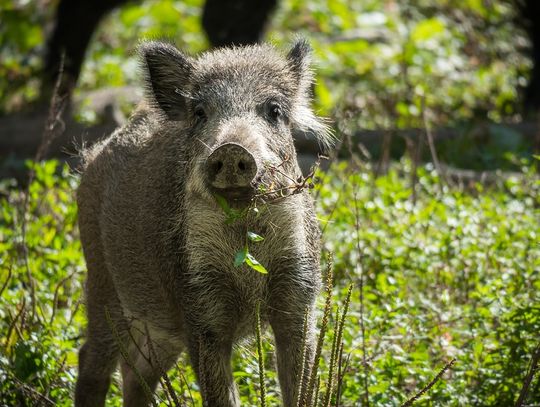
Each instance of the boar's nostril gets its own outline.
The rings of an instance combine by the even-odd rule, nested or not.
[[[213,164],[213,169],[215,174],[218,174],[223,167],[223,163],[222,161],[218,161]]]
[[[238,163],[238,167],[241,171],[245,171],[246,169],[246,163],[245,165],[244,161],[239,161]]]

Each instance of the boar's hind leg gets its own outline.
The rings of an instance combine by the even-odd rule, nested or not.
[[[118,303],[110,298],[104,297],[104,294],[112,296],[112,286],[112,281],[107,285],[100,285],[102,290],[99,298],[92,298],[92,285],[88,282],[88,297],[87,301],[88,317],[87,339],[79,353],[79,374],[76,387],[75,398],[75,407],[101,407],[105,405],[105,398],[109,387],[111,374],[116,368],[119,354],[118,339],[112,332],[112,324],[120,337],[124,337],[127,326]],[[109,312],[110,320],[106,316],[106,310]]]
[[[123,384],[123,405],[126,407],[143,407],[149,405],[151,401],[148,396],[151,396],[149,392],[153,393],[158,383],[161,376],[169,370],[176,360],[181,350],[178,346],[163,340],[158,340],[151,337],[150,339],[144,334],[145,328],[134,327],[132,338],[138,343],[130,342],[129,353],[129,363],[125,360],[121,360]],[[144,379],[144,383],[140,382]]]
[[[88,321],[86,342],[79,351],[79,370],[75,393],[75,407],[100,407],[104,406],[112,372],[116,369],[119,354],[118,337],[124,337],[127,332],[127,324],[122,312],[120,303],[110,274],[105,264],[99,230],[94,223],[85,221],[94,218],[84,213],[84,207],[81,207],[79,225],[88,271],[86,286],[86,301]],[[113,326],[118,336],[113,334]]]
[[[238,392],[234,382],[231,367],[232,343],[232,339],[220,337],[213,334],[202,334],[200,335],[193,335],[189,345],[189,351],[192,365],[198,377],[199,385],[201,389],[204,407],[235,407],[240,406]]]

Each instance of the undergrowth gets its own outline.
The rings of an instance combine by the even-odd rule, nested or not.
[[[538,176],[531,166],[524,166],[521,176],[509,177],[489,189],[477,184],[467,190],[441,183],[436,171],[428,165],[418,167],[414,195],[409,161],[393,164],[386,174],[375,177],[371,168],[337,163],[327,172],[318,174],[320,180],[315,191],[326,253],[333,253],[333,285],[329,286],[330,296],[321,295],[318,320],[325,339],[320,349],[319,376],[314,378],[313,401],[325,406],[387,406],[414,405],[471,406],[514,406],[527,374],[540,329],[540,206]],[[25,193],[8,180],[0,182],[0,405],[43,405],[70,406],[76,377],[77,350],[84,339],[85,316],[82,292],[85,268],[76,225],[77,209],[73,198],[78,178],[52,160],[35,166],[35,178],[29,188],[27,211],[23,211]],[[236,349],[233,366],[243,405],[280,405],[271,334],[263,331],[256,341],[243,343]],[[173,389],[182,405],[200,405],[199,391],[186,357],[182,356],[156,395],[156,404],[175,405],[168,395]],[[526,404],[540,404],[540,378],[532,373]],[[113,378],[107,405],[122,405],[119,374]],[[417,401],[414,397],[421,389],[427,390]]]

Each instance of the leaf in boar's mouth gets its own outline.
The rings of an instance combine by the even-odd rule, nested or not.
[[[214,196],[219,206],[220,206],[227,217],[225,221],[226,224],[230,224],[241,218],[241,217],[245,215],[245,211],[241,211],[230,207],[227,201],[223,196],[214,193]]]

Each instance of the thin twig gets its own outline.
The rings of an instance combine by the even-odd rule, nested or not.
[[[325,296],[326,297],[324,311],[316,349],[314,361],[307,390],[304,396],[304,400],[301,405],[303,407],[312,407],[313,394],[317,379],[320,360],[329,318],[331,310],[332,300],[333,274],[333,260],[331,255],[329,255],[327,261],[326,283]]]
[[[11,335],[13,330],[16,329],[16,324],[18,320],[24,312],[26,303],[25,297],[22,298],[22,303],[20,309],[12,320],[8,328],[6,336],[5,335],[6,341],[6,347],[8,346],[10,341]],[[8,309],[8,315],[11,316],[11,315]],[[22,335],[19,336],[22,338]]]
[[[344,363],[341,363],[343,359],[343,343],[340,349],[340,364],[338,366],[338,380],[336,394],[336,407],[340,406],[341,397],[342,393],[343,381],[345,374],[349,366],[350,359],[351,357],[351,353],[348,353],[347,357]]]
[[[260,302],[257,302],[256,309],[256,324],[255,328],[256,332],[257,347],[258,357],[259,373],[260,395],[260,399],[261,407],[267,407],[266,396],[265,376],[264,359],[262,343],[261,327],[260,312]]]
[[[363,381],[364,393],[362,397],[366,406],[370,406],[369,395],[368,374],[369,372],[367,360],[366,343],[366,336],[364,318],[365,307],[364,300],[365,271],[362,263],[364,255],[360,245],[360,222],[357,193],[355,190],[354,197],[355,219],[356,241],[356,249],[358,254],[357,269],[357,275],[359,275],[360,285],[359,283],[360,299],[360,319],[361,337],[362,355]]]
[[[67,104],[67,93],[61,95],[60,90],[62,81],[64,65],[64,55],[62,55],[61,62],[57,79],[51,99],[48,115],[43,134],[42,140],[38,148],[28,175],[28,183],[25,191],[23,195],[24,196],[22,208],[21,231],[21,245],[23,253],[23,258],[30,290],[31,304],[32,311],[31,316],[32,321],[37,317],[36,306],[35,280],[30,269],[29,260],[29,251],[26,239],[27,231],[27,214],[30,202],[30,189],[35,177],[35,172],[34,165],[42,159],[46,152],[49,145],[58,134],[57,125],[62,124],[60,134],[65,129],[61,117]]]
[[[53,323],[55,316],[58,304],[58,297],[60,288],[70,279],[74,276],[77,271],[78,270],[75,270],[69,274],[57,284],[54,293],[53,299],[53,303],[50,320],[49,321],[49,326]]]
[[[411,195],[411,200],[414,206],[416,205],[417,199],[418,170],[418,165],[420,160],[421,150],[422,142],[421,144],[421,139],[414,141],[406,136],[406,143],[411,159],[411,171],[410,178],[412,194]]]
[[[454,357],[450,362],[446,363],[445,365],[439,372],[428,384],[412,397],[405,402],[401,407],[410,407],[421,397],[435,385],[441,378],[446,371],[457,361]]]
[[[343,308],[343,312],[341,318],[338,322],[337,339],[337,344],[336,353],[335,357],[338,363],[338,368],[337,377],[338,387],[336,393],[336,405],[340,404],[339,403],[339,394],[341,390],[340,387],[341,380],[340,378],[342,370],[343,339],[343,333],[345,322],[346,317],[349,309],[350,301],[352,294],[353,284],[350,284],[348,290],[346,298],[344,304]]]
[[[0,289],[0,296],[2,295],[4,291],[7,287],[12,276],[12,270],[13,266],[14,265],[10,264],[8,270],[8,275],[5,281]]]
[[[523,385],[517,400],[514,407],[522,407],[526,401],[529,391],[529,389],[535,374],[539,370],[540,356],[540,342],[534,350],[529,364],[527,373],[524,380]]]
[[[31,394],[30,398],[31,396],[34,400],[37,396],[37,401],[47,402],[46,403],[51,406],[55,406],[56,403],[40,392],[36,389],[29,385],[23,382],[11,373],[8,370],[8,373],[21,391],[27,394]]]
[[[337,306],[335,318],[334,332],[331,350],[331,355],[329,367],[327,387],[323,400],[323,407],[330,407],[331,398],[333,390],[334,380],[334,371],[336,363],[336,358],[338,357],[339,353],[338,334],[340,317],[339,310]]]
[[[439,183],[440,193],[442,194],[444,193],[443,186],[442,182],[447,183],[446,175],[443,170],[442,166],[440,164],[437,153],[431,128],[428,121],[425,106],[425,96],[422,100],[422,117],[424,125],[426,137],[435,168],[438,174],[439,178]]]
[[[173,401],[175,407],[180,407],[181,405],[177,397],[169,378],[158,357],[152,342],[149,329],[147,324],[144,324],[147,341],[147,344],[149,351],[150,358],[149,363],[153,368],[152,359],[154,359],[159,370],[162,378],[165,383],[167,397],[171,397]]]
[[[304,313],[304,318],[302,336],[302,354],[300,370],[299,384],[299,388],[297,394],[296,406],[301,407],[301,402],[304,398],[305,393],[307,384],[306,379],[307,381],[306,372],[306,367],[308,364],[306,360],[307,356],[307,346],[309,307],[307,307]]]
[[[113,334],[115,340],[119,348],[120,353],[128,366],[132,370],[136,376],[143,390],[148,401],[155,407],[158,407],[153,396],[153,393],[141,373],[139,372],[129,354],[116,327],[113,322],[107,307],[105,307],[105,316],[108,324]]]
[[[59,368],[55,371],[55,373],[49,382],[46,388],[45,387],[45,391],[44,396],[48,396],[51,389],[60,375],[61,372],[64,372],[67,357],[65,354],[62,359],[62,361]]]
[[[187,381],[187,379],[183,372],[180,368],[177,362],[175,365],[178,372],[187,389],[191,403],[191,406],[193,407],[195,406],[195,402],[191,390]]]

